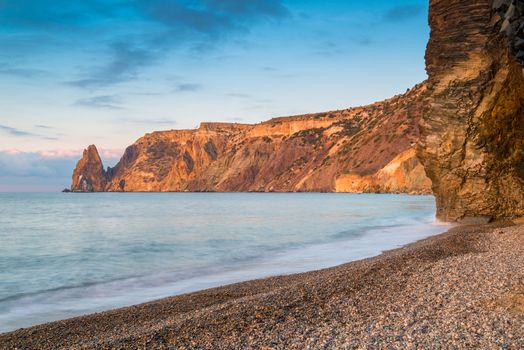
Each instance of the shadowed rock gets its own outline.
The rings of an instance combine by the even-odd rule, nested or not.
[[[518,59],[516,32],[523,20],[522,11],[522,1],[500,1],[478,0],[474,1],[452,0],[432,0],[430,4],[429,20],[431,28],[431,34],[426,54],[427,71],[429,76],[427,107],[423,114],[421,129],[422,136],[419,151],[419,155],[433,184],[433,190],[437,199],[438,217],[447,221],[466,220],[476,217],[486,220],[524,216],[524,77]]]

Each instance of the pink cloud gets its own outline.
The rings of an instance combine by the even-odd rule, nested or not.
[[[9,149],[1,151],[6,154],[12,155],[16,155],[29,153],[33,153],[45,158],[81,158],[84,149],[72,149],[50,150],[46,150],[34,152],[26,152],[15,149]],[[112,159],[119,158],[123,155],[124,151],[123,149],[99,149],[100,156],[105,159]]]

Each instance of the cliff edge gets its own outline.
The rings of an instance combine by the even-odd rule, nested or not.
[[[524,216],[524,77],[521,64],[524,57],[524,1],[486,0],[465,1],[461,0],[431,0],[429,18],[431,34],[426,54],[426,63],[428,75],[428,97],[421,121],[421,141],[418,153],[432,182],[437,201],[438,218],[448,221],[479,219],[483,221]]]

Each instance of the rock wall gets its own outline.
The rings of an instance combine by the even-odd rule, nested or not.
[[[405,94],[373,105],[338,111],[274,119],[255,125],[219,123],[202,123],[197,130],[176,130],[156,132],[145,135],[128,148],[119,163],[106,173],[96,170],[97,181],[89,175],[89,184],[102,184],[106,181],[105,187],[93,186],[94,190],[119,191],[269,191],[284,192],[305,191],[326,192],[341,191],[430,193],[430,183],[416,157],[412,153],[398,168],[402,171],[386,171],[398,156],[412,151],[419,138],[418,125],[421,115],[425,85],[421,84]],[[352,175],[358,177],[360,185],[354,188],[344,187],[342,179]],[[85,164],[90,163],[87,159],[80,161],[75,174],[87,174],[82,178],[88,178]],[[86,187],[74,179],[72,190],[83,191]]]
[[[522,23],[524,10],[523,1],[479,0],[431,0],[429,18],[431,34],[426,54],[427,71],[429,76],[426,105],[421,122],[421,141],[418,153],[433,184],[433,190],[437,199],[438,217],[444,220],[487,221],[494,219],[524,216],[524,77],[522,69],[523,29]]]

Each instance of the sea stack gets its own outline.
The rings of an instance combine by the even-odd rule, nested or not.
[[[95,145],[91,145],[83,151],[83,157],[78,161],[73,173],[71,191],[74,192],[101,192],[105,190],[107,183],[106,173],[105,173],[102,162],[97,149]]]

